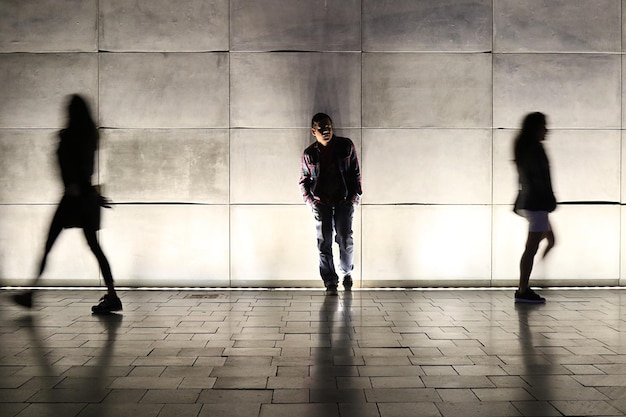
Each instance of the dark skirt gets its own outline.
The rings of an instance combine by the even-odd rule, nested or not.
[[[82,228],[88,230],[100,230],[100,201],[98,193],[94,193],[86,196],[72,196],[64,195],[56,211],[54,221],[60,222],[63,228]]]

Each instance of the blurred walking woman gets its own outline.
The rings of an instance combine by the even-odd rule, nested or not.
[[[535,257],[540,243],[543,239],[547,239],[547,245],[543,257],[554,247],[555,240],[548,216],[556,207],[556,200],[552,189],[549,162],[542,144],[546,137],[547,132],[545,115],[538,112],[527,114],[523,121],[522,128],[515,141],[514,148],[514,155],[519,177],[519,192],[515,202],[514,211],[528,220],[529,228],[526,246],[520,261],[520,272],[519,287],[515,294],[515,302],[528,303],[544,303],[545,299],[533,291],[529,285],[529,281]]]
[[[57,155],[64,187],[64,194],[52,220],[38,274],[33,285],[37,284],[44,271],[48,255],[61,231],[66,228],[81,228],[88,244],[96,258],[109,292],[101,298],[98,304],[92,307],[93,313],[103,313],[122,310],[122,304],[115,291],[110,265],[98,242],[96,233],[100,228],[101,206],[108,207],[105,200],[91,182],[94,169],[94,160],[99,138],[98,132],[85,100],[80,95],[71,95],[68,106],[68,123],[66,128],[60,131],[60,138]],[[33,293],[30,291],[13,297],[17,303],[26,307],[31,307]]]

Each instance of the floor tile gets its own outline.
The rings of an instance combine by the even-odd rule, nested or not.
[[[226,402],[224,403],[208,403],[202,404],[202,407],[197,417],[230,417],[234,416],[239,417],[258,417],[262,403],[252,402],[242,402],[240,403]]]
[[[607,402],[603,401],[553,401],[550,403],[561,412],[564,416],[616,416],[622,414],[622,412],[611,405]]]
[[[39,403],[37,404],[30,404],[19,413],[19,417],[50,417],[63,416],[72,417],[79,416],[81,411],[85,408],[85,404],[74,404],[52,403]]]
[[[337,404],[313,404],[310,403],[306,404],[262,404],[259,417],[289,417],[296,416],[319,417],[339,417],[339,410]]]
[[[519,411],[509,402],[461,402],[457,403],[434,403],[443,417],[456,417],[460,416],[469,417],[495,417],[518,416],[520,415]]]
[[[441,414],[433,402],[407,402],[405,403],[383,403],[379,405],[380,413],[380,417],[412,417],[416,416],[425,417],[440,417]]]

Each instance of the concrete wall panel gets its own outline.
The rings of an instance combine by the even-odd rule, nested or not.
[[[229,273],[228,257],[228,205],[122,205],[107,213],[107,221],[102,232],[103,249],[109,257],[114,277],[118,285],[145,285],[210,286],[227,286]]]
[[[491,123],[491,57],[486,54],[442,54],[370,53],[363,56],[363,127],[411,128],[422,127],[488,127]]]
[[[312,141],[309,129],[237,129],[232,131],[231,138],[231,152],[233,156],[231,163],[231,202],[236,204],[247,203],[301,203],[302,199],[298,184],[300,169],[300,158],[305,147]]]
[[[494,51],[499,52],[619,52],[621,48],[620,0],[504,0],[494,2]]]
[[[620,247],[620,276],[619,285],[626,285],[626,245],[621,244]],[[624,239],[626,239],[626,208],[622,206],[620,207],[621,217],[620,242],[624,242]]]
[[[555,130],[550,133],[545,145],[551,162],[553,185],[559,201],[598,201],[619,202],[621,193],[620,176],[620,168],[621,136],[619,131],[611,130],[595,131],[589,130],[565,131]]]
[[[100,56],[100,96],[101,107],[100,124],[104,127],[127,128],[205,128],[228,127],[228,56],[223,53],[157,53],[149,54],[105,53]]]
[[[493,145],[492,149],[493,155],[493,204],[513,204],[515,200],[519,188],[518,181],[518,175],[514,161],[513,147],[514,139],[519,130],[502,129],[493,131]]]
[[[620,275],[620,207],[613,205],[580,205],[560,206],[549,217],[556,239],[554,250],[542,261],[541,255],[545,246],[545,240],[540,247],[531,276],[531,284],[540,285],[559,283],[565,285],[569,282],[574,281],[600,285],[616,285]],[[528,227],[527,221],[512,212],[512,206],[494,206],[493,261],[493,278],[495,283],[517,283],[519,278],[519,260],[524,249]]]
[[[98,0],[77,1],[73,0],[17,0],[2,1],[0,17],[0,52],[97,52],[97,14]]]
[[[56,209],[56,205],[8,205],[2,204],[0,208],[0,281],[3,285],[31,285],[38,272],[40,260],[42,255],[50,223]],[[78,229],[65,229],[57,240],[48,258],[47,265],[39,285],[80,285],[93,286],[102,284],[99,273],[97,261],[87,246],[82,231]]]
[[[299,282],[303,285],[323,288],[323,283],[319,275],[318,253],[313,215],[309,207],[303,204],[290,206],[231,206],[231,274],[233,286],[258,285],[269,282],[286,285],[295,285]],[[355,269],[353,276],[358,285],[360,274],[359,268],[360,260],[361,231],[360,208],[356,209],[353,225],[355,244]],[[338,260],[338,246],[334,245],[335,256]]]
[[[231,51],[359,51],[361,46],[360,38],[361,0],[347,0],[332,2],[317,0],[291,0],[287,2],[279,0],[266,0],[262,2],[251,0],[231,0]]]
[[[333,118],[334,125],[344,127],[360,127],[361,117],[361,56],[357,53],[235,53],[230,55],[231,63],[230,123],[232,127],[282,128],[309,127],[311,118],[316,112],[325,112]]]
[[[364,203],[373,204],[404,203],[472,204],[491,204],[491,130],[485,129],[468,130],[454,129],[364,129],[363,177],[367,185],[367,192],[364,192]]]
[[[114,129],[103,129],[101,155],[102,167],[100,179],[105,186],[105,194],[115,202],[174,202],[228,204],[229,192],[229,158],[228,129],[140,129],[136,130]]]
[[[626,88],[623,87],[626,86],[626,75],[623,70],[622,71],[621,80],[621,97],[622,103],[625,103],[626,97]],[[625,106],[622,105],[621,112],[621,116],[622,128],[626,123],[626,110]],[[621,62],[622,66],[622,68],[623,69],[626,64],[626,57],[622,56]],[[626,10],[624,12],[626,15]],[[625,19],[626,21],[626,16]]]
[[[550,161],[553,187],[558,201],[562,202],[573,201],[602,201],[619,202],[621,185],[620,176],[620,132],[611,130],[550,130],[544,145]],[[518,183],[517,173],[513,160],[513,142],[519,130],[496,130],[494,134],[494,174],[493,191],[495,204],[511,204],[517,195]]]
[[[228,51],[229,9],[229,0],[181,0],[174,2],[167,0],[152,0],[145,2],[130,2],[123,0],[101,0],[99,4],[100,8],[100,50],[107,51],[172,52]]]
[[[620,180],[621,188],[621,197],[620,202],[625,204],[626,200],[626,146],[624,146],[624,140],[626,140],[626,137],[623,132],[620,132],[622,145],[621,148],[621,158],[620,162],[621,172]]]
[[[57,204],[63,191],[63,187],[56,160],[56,152],[58,141],[58,131],[47,129],[0,129],[0,204],[25,204],[40,203]]]
[[[492,9],[490,0],[442,0],[434,2],[427,0],[395,0],[391,1],[363,0],[363,51],[490,51],[492,39]]]
[[[0,120],[0,128],[40,128],[61,127],[65,122],[66,95],[76,93],[82,94],[91,101],[93,111],[97,113],[98,69],[98,56],[94,54],[30,54],[16,53],[14,54],[0,54]]]
[[[363,206],[362,211],[363,224],[362,273],[364,284],[370,280],[383,281],[414,281],[415,286],[420,286],[420,282],[437,282],[443,286],[447,280],[456,281],[467,280],[484,283],[490,281],[491,267],[491,207],[478,206]]]
[[[614,129],[620,126],[621,107],[620,84],[621,70],[619,57],[610,55],[584,54],[509,54],[494,56],[494,79],[493,83],[494,97],[494,127],[518,128],[524,114],[533,111],[545,112],[550,118],[550,126],[554,128],[585,128]]]
[[[260,203],[265,204],[280,203],[298,204],[303,202],[298,182],[300,174],[300,163],[302,154],[305,148],[315,141],[309,129],[236,129],[231,132],[231,168],[230,172],[231,184],[231,203],[240,204]],[[358,156],[360,156],[361,131],[357,129],[336,129],[335,134],[341,136],[349,137],[355,144]]]

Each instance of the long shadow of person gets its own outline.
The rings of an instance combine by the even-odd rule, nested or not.
[[[97,395],[108,394],[110,390],[107,387],[114,375],[111,375],[111,365],[114,354],[114,349],[119,329],[122,325],[123,317],[121,314],[110,313],[95,315],[106,330],[106,338],[100,350],[100,354],[97,358],[94,366],[83,367],[85,370],[85,378],[77,381],[78,385],[81,381],[86,385],[90,385],[87,391],[96,393]],[[88,415],[95,417],[112,415],[108,408],[111,404],[104,402],[100,402],[97,404],[89,404],[87,407]]]
[[[26,315],[16,319],[14,322],[17,327],[24,330],[28,337],[27,352],[30,352],[34,363],[38,369],[29,372],[37,376],[38,392],[35,394],[36,398],[30,397],[28,407],[46,415],[53,415],[55,411],[55,399],[51,389],[49,389],[50,385],[54,385],[59,382],[59,371],[54,369],[52,362],[53,358],[43,342],[44,339],[41,333],[40,328],[41,324],[31,315]],[[31,384],[35,381],[29,381]]]
[[[68,120],[66,128],[59,132],[60,139],[57,151],[57,157],[64,186],[64,194],[56,210],[50,226],[43,255],[40,262],[39,272],[32,285],[37,285],[44,271],[49,253],[62,230],[68,228],[81,228],[91,251],[96,257],[108,291],[92,309],[93,313],[103,313],[122,310],[122,304],[116,293],[109,263],[97,239],[97,232],[100,228],[101,207],[110,207],[106,199],[100,195],[98,187],[92,184],[95,154],[98,148],[99,133],[85,99],[78,94],[70,95],[67,111]],[[28,308],[32,307],[33,291],[14,295],[13,299],[18,304]]]
[[[541,397],[536,401],[521,401],[516,404],[517,408],[522,408],[523,415],[527,415],[531,412],[535,415],[558,415],[558,411],[548,402],[552,397],[552,384],[550,380],[553,365],[536,349],[533,339],[533,333],[529,324],[529,317],[530,313],[538,308],[541,308],[541,304],[515,304],[515,309],[518,315],[519,331],[518,335],[526,382],[531,386],[530,391],[536,397]],[[528,409],[523,409],[523,407],[528,407]]]
[[[45,345],[44,341],[47,336],[43,335],[41,329],[46,326],[38,319],[31,315],[18,318],[14,323],[20,328],[25,330],[28,335],[29,347],[38,370],[31,373],[44,377],[38,382],[39,390],[29,398],[31,413],[46,415],[77,414],[87,403],[89,408],[89,415],[95,417],[107,415],[106,410],[107,404],[101,402],[108,394],[110,390],[106,388],[110,381],[109,370],[114,351],[114,346],[118,331],[123,319],[122,315],[114,314],[96,315],[106,329],[106,338],[97,357],[95,366],[84,366],[72,367],[67,370],[56,368],[53,361],[59,360],[54,354],[54,348]]]
[[[362,391],[346,384],[339,384],[339,380],[350,380],[342,377],[356,377],[357,373],[354,355],[354,333],[351,310],[352,300],[352,292],[344,291],[342,298],[334,295],[325,295],[319,311],[319,343],[314,360],[314,365],[311,370],[311,375],[313,382],[309,400],[316,403],[335,404],[340,408],[349,404],[355,407],[359,400],[364,400],[364,398],[357,398]]]
[[[329,295],[325,295],[318,313],[318,338],[319,336],[318,346],[315,351],[313,366],[316,367],[312,370],[313,376],[325,378],[329,376],[323,370],[331,366],[333,362],[333,330],[336,311],[340,302],[338,297]],[[319,386],[324,386],[324,383],[320,383]],[[335,382],[331,380],[323,382]]]
[[[26,315],[16,319],[15,323],[19,328],[23,329],[27,332],[30,346],[34,355],[36,362],[39,367],[41,372],[39,374],[47,378],[54,377],[58,375],[54,370],[47,350],[43,343],[43,337],[40,333],[39,327],[41,326],[32,315]]]

